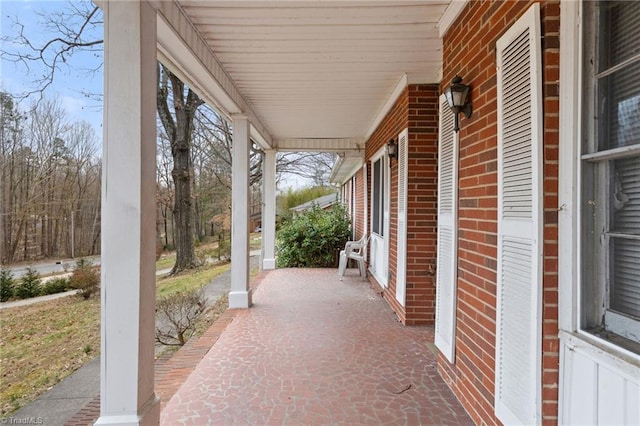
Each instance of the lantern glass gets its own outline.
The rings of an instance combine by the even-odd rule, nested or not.
[[[452,87],[452,98],[453,106],[462,108],[465,104],[468,93],[469,87],[464,85],[456,85],[456,87]]]
[[[454,104],[452,92],[452,88],[450,87],[448,87],[445,91],[445,96],[449,107],[452,108],[454,107]]]

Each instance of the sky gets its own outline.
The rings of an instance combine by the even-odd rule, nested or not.
[[[99,140],[102,140],[102,111],[101,100],[86,96],[85,92],[101,94],[103,90],[102,63],[102,54],[87,53],[75,54],[57,71],[52,85],[46,90],[45,95],[47,99],[57,98],[67,113],[70,121],[87,121],[93,126]],[[24,25],[24,33],[34,45],[40,46],[55,37],[55,33],[43,27],[44,18],[38,14],[50,15],[68,7],[67,1],[32,1],[28,0],[16,1],[0,0],[0,32],[3,38],[17,36],[19,29],[12,25],[16,19]],[[32,65],[30,69],[3,59],[0,64],[0,90],[6,91],[15,95],[33,89],[33,80],[45,72],[45,67]],[[25,49],[17,45],[3,42],[2,50]],[[32,100],[26,100],[20,107],[27,109]],[[99,72],[91,73],[86,70],[99,68]],[[102,38],[101,29],[94,37]]]

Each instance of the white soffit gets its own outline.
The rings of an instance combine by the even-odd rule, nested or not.
[[[365,138],[402,78],[411,83],[439,83],[438,74],[442,64],[442,44],[437,25],[449,4],[449,0],[415,1],[206,1],[179,0],[179,4],[201,37],[207,44],[241,95],[274,140],[299,142],[309,139],[315,146],[320,139],[330,142]]]

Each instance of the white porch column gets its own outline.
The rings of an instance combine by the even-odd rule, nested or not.
[[[146,1],[138,2],[104,1],[104,130],[102,183],[101,350],[101,410],[97,425],[155,425],[159,424],[160,404],[154,392],[155,284],[155,230],[156,78],[156,12]]]
[[[276,213],[276,150],[269,150],[265,152],[263,167],[263,200],[262,223],[262,270],[270,270],[276,268],[275,251],[275,235]]]
[[[252,303],[249,285],[249,208],[250,204],[249,181],[250,165],[249,161],[251,141],[249,135],[249,122],[247,116],[238,114],[233,116],[232,179],[232,231],[231,254],[231,290],[229,294],[229,308],[249,308]]]

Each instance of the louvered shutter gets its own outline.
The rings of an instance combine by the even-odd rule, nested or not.
[[[435,344],[449,362],[454,362],[455,346],[456,290],[457,268],[457,183],[458,158],[457,135],[454,131],[454,117],[443,94],[440,98],[438,172],[438,203],[436,295]]]
[[[495,405],[496,415],[504,424],[534,424],[540,422],[541,350],[541,269],[542,263],[541,190],[542,147],[541,136],[542,102],[540,58],[539,5],[535,4],[497,41],[498,135],[498,225],[496,373]]]
[[[398,184],[397,245],[396,286],[396,298],[401,305],[405,307],[406,291],[406,245],[407,229],[406,225],[407,217],[407,182],[408,176],[407,172],[408,160],[408,129],[405,129],[398,137]]]

